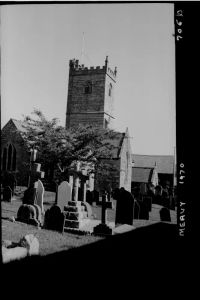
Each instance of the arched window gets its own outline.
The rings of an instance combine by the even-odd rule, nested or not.
[[[13,147],[12,160],[12,170],[15,171],[16,169],[16,150],[14,146]]]
[[[108,95],[111,96],[112,94],[112,84],[110,82],[109,87]]]
[[[7,164],[7,148],[4,148],[3,151],[3,156],[2,169],[5,170],[6,170]]]
[[[11,144],[8,145],[8,146],[3,149],[2,164],[2,170],[7,171],[15,171],[16,169],[16,151],[15,147]]]
[[[89,94],[92,93],[92,82],[91,81],[87,81],[84,89],[85,94]]]
[[[7,166],[7,170],[11,170],[12,164],[12,145],[10,144],[8,148],[8,157]]]

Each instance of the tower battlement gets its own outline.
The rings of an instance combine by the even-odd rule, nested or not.
[[[114,72],[108,65],[108,57],[106,57],[105,64],[105,65],[101,67],[99,66],[94,67],[94,66],[89,67],[89,69],[87,66],[86,68],[84,64],[79,64],[79,60],[75,59],[71,59],[69,62],[69,71],[70,75],[88,75],[97,74],[99,73],[106,74],[111,77],[115,82],[116,80],[117,70],[116,66]]]

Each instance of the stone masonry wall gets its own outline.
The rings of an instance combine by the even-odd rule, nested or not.
[[[99,125],[103,126],[104,99],[105,87],[105,73],[94,73],[92,72],[87,74],[81,75],[70,75],[69,81],[68,98],[67,106],[66,123],[66,127],[70,127],[72,125],[78,124],[83,122],[83,123],[87,122],[91,120],[93,121],[97,116],[90,114],[92,112],[96,112],[100,113],[98,117],[98,123]],[[91,81],[92,85],[92,93],[85,93],[84,89],[86,85],[87,81]],[[84,113],[86,114],[79,114]]]

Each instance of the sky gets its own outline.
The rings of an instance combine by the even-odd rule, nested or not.
[[[175,104],[175,52],[173,3],[147,3],[83,4],[40,4],[10,5],[1,7],[1,124],[2,128],[11,118],[22,120],[24,115],[30,115],[34,108],[40,109],[48,119],[56,118],[60,119],[60,125],[65,125],[65,119],[67,103],[69,60],[74,58],[78,59],[86,66],[103,66],[107,55],[109,60],[109,65],[112,69],[116,66],[118,71],[115,89],[114,124],[114,129],[124,132],[127,126],[129,130],[132,151],[134,154],[165,155],[173,155],[176,144],[176,132],[175,123],[176,119]]]

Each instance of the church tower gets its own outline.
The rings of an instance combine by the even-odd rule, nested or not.
[[[91,124],[99,126],[99,127],[108,128],[112,127],[112,121],[114,118],[113,113],[114,95],[114,91],[116,80],[117,71],[116,66],[113,72],[108,65],[108,57],[106,57],[105,64],[103,67],[97,66],[96,68],[92,67],[88,68],[83,65],[79,65],[79,61],[74,59],[69,61],[69,71],[68,94],[67,104],[66,121],[66,128],[72,127],[72,126],[80,124]]]

